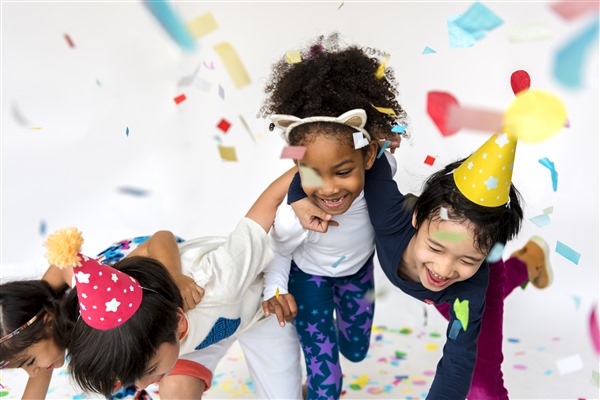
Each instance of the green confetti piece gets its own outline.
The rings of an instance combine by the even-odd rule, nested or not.
[[[405,358],[407,353],[399,351],[395,351],[395,357],[397,358],[401,358],[399,359]]]
[[[400,334],[411,334],[412,332],[413,331],[409,328],[404,328],[400,330]]]
[[[457,243],[462,241],[469,237],[469,235],[465,233],[454,233],[446,231],[436,231],[431,235],[435,238],[439,240],[449,241],[452,242]]]
[[[431,334],[430,332],[430,337],[432,337],[437,338],[441,336],[440,333],[436,332],[432,332]]]
[[[9,393],[8,391],[2,390],[0,392],[0,397],[4,397],[8,395]]]
[[[466,332],[468,326],[469,316],[469,300],[465,300],[461,301],[456,297],[453,307],[455,313],[458,320],[460,321],[463,328]]]

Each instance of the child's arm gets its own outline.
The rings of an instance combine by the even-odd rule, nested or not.
[[[27,382],[25,389],[22,396],[22,400],[33,399],[39,400],[40,399],[45,399],[51,379],[52,375],[53,369],[47,370],[39,371],[35,377],[30,377]]]
[[[51,265],[46,271],[43,276],[42,280],[46,281],[55,292],[58,293],[62,292],[67,286],[71,287],[72,283],[73,269],[72,267],[61,269],[55,266]]]
[[[265,232],[269,232],[274,220],[276,213],[278,207],[285,197],[288,188],[293,176],[296,172],[297,168],[293,167],[269,185],[266,190],[262,193],[250,209],[246,215],[246,217],[251,219],[261,225]]]
[[[204,295],[204,289],[196,284],[193,278],[182,274],[181,261],[179,250],[175,237],[170,231],[163,230],[155,233],[146,241],[141,244],[127,256],[145,256],[153,258],[161,262],[167,269],[177,285],[180,291],[184,301],[184,312],[194,308],[201,300]]]

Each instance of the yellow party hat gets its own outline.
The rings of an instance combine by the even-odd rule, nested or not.
[[[460,192],[469,200],[479,205],[487,207],[496,207],[506,204],[509,200],[514,160],[516,151],[517,139],[513,136],[509,135],[503,126],[499,132],[493,135],[476,151],[470,156],[453,172],[454,180]]]

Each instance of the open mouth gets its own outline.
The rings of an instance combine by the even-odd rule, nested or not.
[[[341,197],[336,199],[325,199],[319,198],[319,202],[325,207],[331,209],[337,209],[341,207],[343,205],[347,195],[345,195]]]
[[[438,287],[441,287],[447,284],[447,282],[451,279],[440,276],[436,274],[430,270],[431,269],[426,268],[428,281],[431,285]]]

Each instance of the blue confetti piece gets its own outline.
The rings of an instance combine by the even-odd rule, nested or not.
[[[448,337],[453,340],[457,338],[458,334],[462,328],[462,323],[457,319],[455,319],[452,324]]]
[[[42,220],[40,221],[39,232],[41,236],[45,236],[47,231],[47,225],[45,220]]]
[[[383,153],[387,148],[390,144],[392,142],[388,141],[385,141],[380,150],[377,156],[377,158],[380,158]]]
[[[345,255],[339,258],[336,262],[331,265],[332,268],[336,268],[344,259],[345,261],[346,256]]]
[[[129,129],[130,128],[126,127],[126,134],[127,138],[129,135]]]
[[[195,46],[195,40],[190,34],[186,26],[181,20],[170,6],[166,0],[144,0],[144,3],[168,33],[177,43],[181,47],[186,50],[192,50]]]
[[[474,34],[475,38],[479,39],[483,37],[483,31],[489,31],[496,28],[502,24],[503,20],[498,17],[488,8],[481,3],[476,2],[462,15],[457,19],[455,20],[455,24],[463,30]]]
[[[554,163],[551,161],[546,157],[543,158],[539,160],[539,162],[546,167],[551,170],[551,175],[553,190],[555,193],[557,190],[557,185],[558,173],[555,168]]]
[[[507,341],[511,343],[519,343],[520,341],[519,339],[515,338],[508,338]]]
[[[578,310],[580,306],[581,300],[582,299],[578,296],[572,296],[573,299],[575,303],[575,307],[577,311]]]
[[[422,54],[424,55],[428,54],[432,54],[437,53],[435,50],[427,46],[426,46],[423,51]]]
[[[406,126],[400,125],[395,125],[392,129],[391,131],[396,133],[401,134],[406,130]]]
[[[486,259],[487,263],[494,263],[498,261],[502,258],[502,254],[505,246],[501,243],[497,242],[492,247]]]
[[[545,213],[531,218],[528,220],[536,225],[536,226],[541,227],[549,225],[551,223],[550,216]]]
[[[587,27],[577,36],[568,42],[557,52],[555,56],[553,72],[555,77],[559,82],[568,87],[575,88],[580,87],[582,82],[582,74],[584,70],[584,59],[589,49],[597,39],[599,28],[599,21],[596,17],[593,22]]]
[[[130,195],[138,197],[143,197],[148,195],[148,191],[146,190],[132,187],[122,186],[124,187],[119,187],[117,190],[121,193]]]
[[[577,265],[578,265],[581,254],[563,243],[559,241],[557,241],[556,247],[555,251],[570,261]]]
[[[551,370],[546,370],[544,373],[544,375],[550,375],[554,372]]]

